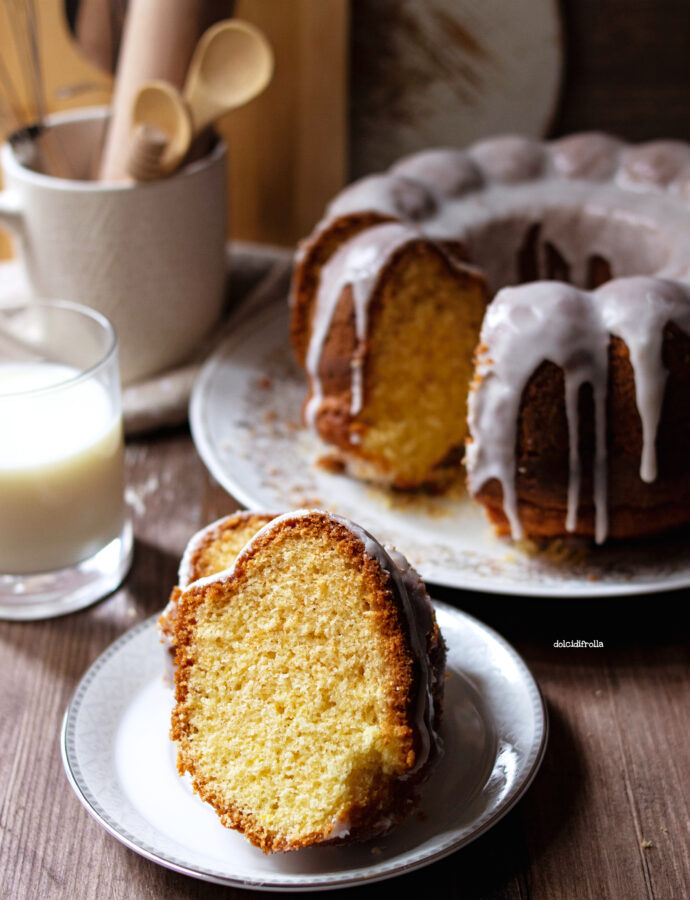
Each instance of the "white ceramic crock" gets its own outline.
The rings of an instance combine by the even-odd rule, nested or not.
[[[58,178],[33,170],[19,158],[20,150],[7,142],[0,151],[6,189],[0,194],[0,222],[14,235],[32,293],[37,297],[52,297],[88,305],[106,315],[114,325],[119,338],[122,379],[128,384],[184,361],[221,315],[226,279],[226,217],[225,146],[221,141],[209,155],[166,179],[151,183],[112,184],[83,180],[103,137],[109,111],[98,108],[57,115],[48,120],[57,152],[68,160],[75,178]]]

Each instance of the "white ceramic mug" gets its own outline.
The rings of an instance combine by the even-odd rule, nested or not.
[[[47,123],[54,146],[69,164],[70,178],[54,177],[31,168],[32,160],[23,160],[19,146],[8,141],[0,151],[6,189],[0,195],[0,223],[14,235],[32,293],[37,297],[55,297],[90,306],[106,315],[114,325],[119,338],[122,381],[132,383],[185,360],[221,315],[226,283],[226,219],[225,146],[221,141],[209,155],[168,178],[150,183],[112,184],[83,180],[102,141],[108,110],[89,109],[51,117]]]

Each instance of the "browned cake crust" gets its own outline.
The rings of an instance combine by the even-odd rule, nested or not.
[[[423,741],[418,715],[420,692],[426,690],[413,651],[406,613],[390,576],[373,558],[363,551],[362,544],[349,528],[325,513],[311,513],[306,517],[282,520],[257,536],[239,556],[231,573],[192,585],[178,597],[178,612],[174,622],[174,636],[176,648],[175,700],[171,735],[178,745],[178,768],[181,774],[189,772],[197,793],[214,807],[224,825],[240,831],[265,852],[292,850],[318,843],[360,841],[385,831],[408,814],[416,803],[418,786],[427,776],[437,757],[433,752],[420,767],[416,767]],[[367,793],[358,795],[355,790],[348,806],[342,810],[342,819],[347,822],[347,835],[334,835],[331,827],[290,837],[266,827],[254,811],[224,800],[207,777],[195,751],[193,716],[194,669],[197,663],[195,632],[200,610],[220,610],[229,605],[244,603],[243,587],[251,576],[258,559],[275,551],[285,537],[305,539],[311,536],[327,540],[360,574],[369,607],[367,611],[385,645],[391,712],[389,740],[395,740],[398,752],[394,770],[369,780]],[[445,646],[432,611],[426,636],[426,649],[433,671],[433,704],[437,728],[441,714],[445,659]],[[260,677],[262,658],[256,658],[256,677]]]
[[[378,224],[395,221],[394,217],[373,210],[339,216],[316,229],[309,237],[302,241],[297,256],[291,285],[290,300],[291,313],[290,322],[290,338],[298,364],[304,367],[312,324],[313,310],[323,268],[339,248],[356,235]],[[462,242],[455,240],[437,241],[437,246],[457,261],[467,260],[467,250]]]
[[[391,221],[391,217],[375,212],[363,212],[338,217],[336,220],[317,230],[301,244],[293,275],[290,300],[291,312],[290,337],[299,365],[304,365],[310,333],[313,308],[322,268],[339,248],[348,240],[359,232],[382,222]]]
[[[634,376],[627,346],[620,338],[613,337],[609,346],[607,409],[608,537],[629,539],[652,536],[686,524],[690,514],[690,337],[672,322],[664,330],[663,360],[668,376],[657,440],[658,478],[649,484],[641,480],[639,472],[642,449],[642,426],[636,403]],[[569,442],[562,371],[552,363],[544,362],[531,378],[521,400],[516,453],[518,509],[526,536],[538,539],[564,536],[566,532]],[[579,452],[582,470],[581,497],[575,535],[594,537],[594,510],[593,503],[594,415],[591,387],[585,384],[579,393]],[[482,487],[475,497],[483,505],[498,534],[508,535],[511,531],[503,509],[501,485],[494,478]]]
[[[228,544],[238,536],[243,543],[247,543],[251,537],[277,515],[269,513],[241,512],[223,518],[202,531],[199,539],[190,543],[190,547],[185,561],[187,570],[184,574],[184,587],[200,578],[215,574],[232,565],[236,559],[237,551],[229,549]]]
[[[200,578],[215,574],[232,565],[239,550],[256,532],[275,517],[273,514],[240,511],[223,518],[206,527],[192,537],[185,552],[179,576],[179,584],[173,588],[167,605],[158,620],[159,632],[166,643],[173,647],[174,621],[176,614],[178,598],[185,587]]]

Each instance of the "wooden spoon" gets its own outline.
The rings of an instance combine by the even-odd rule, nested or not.
[[[136,180],[152,180],[170,173],[182,162],[194,137],[226,113],[247,103],[261,92],[270,81],[273,71],[273,56],[271,48],[263,34],[253,26],[237,20],[228,20],[214,25],[205,32],[194,51],[182,96],[176,88],[166,82],[152,81],[142,86],[135,97],[132,118],[135,133],[128,161],[128,171]]]
[[[136,94],[132,114],[134,137],[128,161],[128,170],[138,180],[153,180],[168,174],[178,167],[188,150],[192,137],[192,124],[190,112],[179,91],[167,81],[155,80],[143,85]]]
[[[195,135],[229,111],[244,105],[264,90],[272,77],[273,69],[273,53],[267,40],[259,30],[248,23],[237,20],[230,20],[215,24],[203,34],[193,54],[183,93],[191,112]]]

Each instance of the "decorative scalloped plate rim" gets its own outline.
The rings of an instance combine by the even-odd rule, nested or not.
[[[173,749],[167,733],[172,692],[165,684],[166,652],[159,641],[153,616],[117,639],[92,665],[80,683],[65,714],[61,735],[62,760],[70,783],[81,803],[106,831],[135,852],[167,868],[207,881],[256,890],[297,891],[333,889],[384,880],[426,866],[458,850],[488,830],[513,807],[533,781],[544,755],[548,734],[548,716],[540,690],[524,661],[505,639],[476,619],[447,604],[435,603],[439,623],[449,648],[443,733],[446,751],[422,793],[421,817],[413,816],[375,844],[311,849],[266,857],[240,835],[223,827],[213,813],[176,773]]]

